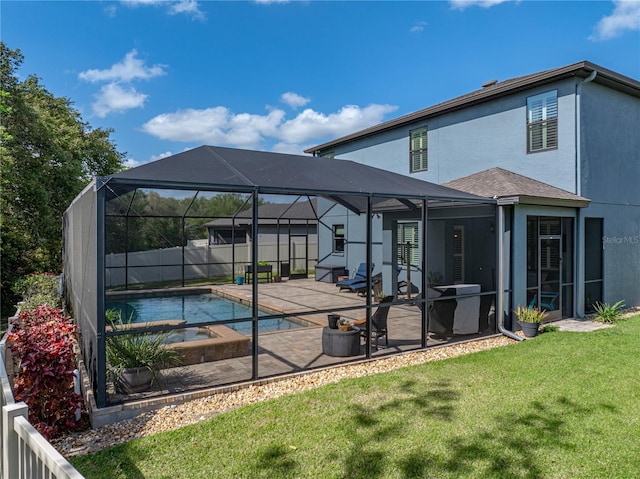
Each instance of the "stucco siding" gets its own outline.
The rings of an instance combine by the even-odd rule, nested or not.
[[[622,299],[628,305],[640,305],[640,206],[607,205],[603,204],[592,204],[584,214],[587,217],[604,218],[602,243],[603,253],[604,282],[603,301],[612,303]]]
[[[572,192],[576,191],[575,174],[576,151],[575,136],[575,83],[572,79],[560,82],[502,98],[480,105],[449,113],[391,131],[381,133],[373,137],[363,138],[338,147],[334,151],[336,157],[351,160],[403,174],[409,175],[409,130],[423,126],[428,126],[428,171],[410,174],[419,179],[439,184],[487,169],[498,166]],[[527,154],[526,97],[551,90],[558,90],[558,148],[549,151]]]
[[[581,152],[581,161],[582,195],[596,202],[627,205],[640,205],[640,194],[638,190],[640,183],[640,99],[591,83],[583,86],[581,106],[581,130],[580,134]]]

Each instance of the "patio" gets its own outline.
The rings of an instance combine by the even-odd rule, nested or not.
[[[259,333],[258,368],[260,379],[351,362],[365,360],[365,345],[362,339],[359,355],[350,357],[332,357],[322,353],[322,330],[327,324],[327,312],[336,311],[342,316],[352,321],[365,317],[366,299],[350,292],[340,291],[334,284],[318,282],[310,278],[273,283],[260,284],[258,288],[258,302],[260,307],[284,314],[290,314],[311,324],[295,330]],[[110,404],[155,398],[161,395],[180,394],[180,400],[184,400],[191,392],[238,383],[251,381],[252,371],[251,343],[247,356],[221,360],[163,370],[161,376],[163,389],[125,396],[115,394],[110,388]],[[372,357],[379,357],[421,348],[421,317],[419,308],[414,304],[406,302],[390,307],[388,319],[389,342],[386,346],[386,338],[381,338],[378,351],[372,344]],[[222,296],[248,304],[252,296],[252,285],[227,284],[212,286],[211,290]],[[457,335],[447,341],[429,335],[428,347],[478,338],[496,334],[493,325],[484,331],[469,335]],[[170,402],[170,398],[165,398],[163,402]]]

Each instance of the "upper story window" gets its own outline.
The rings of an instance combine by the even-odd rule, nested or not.
[[[558,114],[557,91],[555,90],[527,98],[527,153],[531,153],[544,150],[555,149],[558,147],[558,127],[557,122]]]
[[[410,173],[428,170],[428,160],[427,137],[427,126],[410,131]]]
[[[325,153],[321,155],[321,156],[325,158],[334,159],[335,155],[336,154],[332,151]]]
[[[344,253],[345,239],[345,233],[344,224],[337,224],[333,226],[333,244],[332,253]]]

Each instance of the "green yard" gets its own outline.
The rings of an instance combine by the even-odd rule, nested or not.
[[[232,411],[196,425],[121,445],[93,455],[74,458],[72,462],[88,478],[368,478],[601,478],[636,478],[640,469],[640,319],[638,315],[611,328],[588,333],[550,332],[526,342],[462,357],[348,381]]]

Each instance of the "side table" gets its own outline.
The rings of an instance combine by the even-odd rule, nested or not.
[[[331,329],[328,327],[324,327],[322,335],[322,349],[324,354],[331,356],[339,357],[356,356],[360,354],[360,328],[354,327],[349,331],[341,331],[338,329]]]

